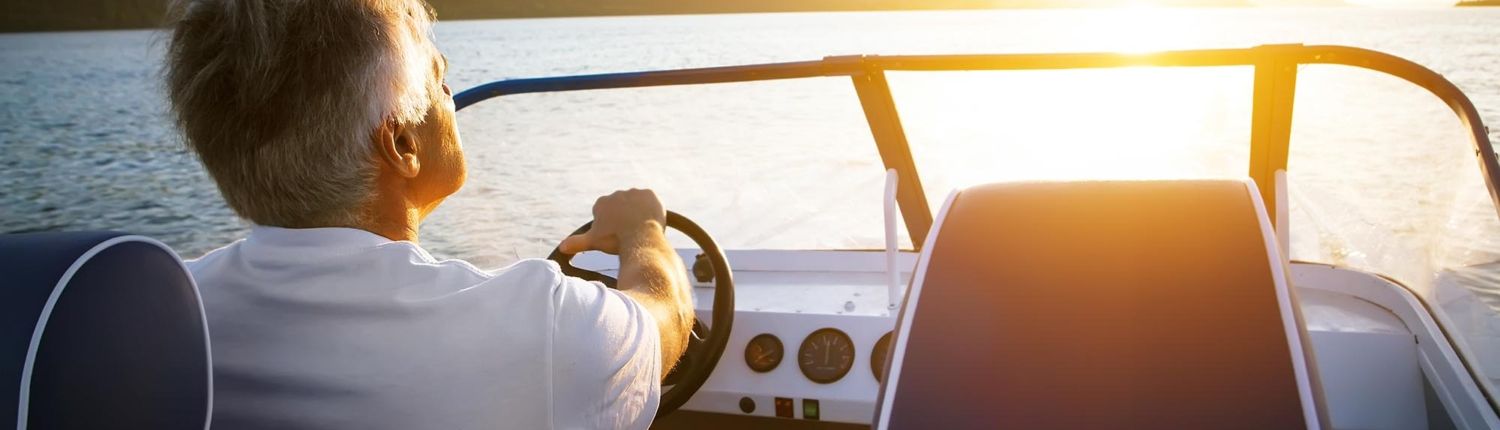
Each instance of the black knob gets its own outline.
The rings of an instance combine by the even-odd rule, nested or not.
[[[704,253],[700,253],[696,256],[691,270],[696,280],[701,283],[711,282],[715,278],[715,273],[712,264]]]
[[[739,402],[739,406],[742,411],[747,414],[754,412],[756,406],[754,401],[748,397],[742,397]]]

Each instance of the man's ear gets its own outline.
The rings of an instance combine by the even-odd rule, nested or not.
[[[420,161],[418,157],[418,145],[413,128],[400,125],[392,118],[382,122],[372,135],[373,144],[380,157],[381,162],[392,171],[404,178],[414,178],[420,173]]]

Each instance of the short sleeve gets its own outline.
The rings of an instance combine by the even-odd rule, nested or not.
[[[649,427],[658,409],[660,395],[661,351],[659,330],[653,317],[644,307],[623,293],[581,279],[559,275],[560,281],[553,292],[552,381],[552,413],[554,427],[566,429],[584,428],[645,429]]]

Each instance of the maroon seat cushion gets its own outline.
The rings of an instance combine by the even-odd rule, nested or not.
[[[1279,258],[1273,260],[1249,187],[1241,181],[1156,181],[997,184],[958,192],[924,254],[925,272],[902,316],[904,348],[894,363],[889,419],[891,428],[1190,429],[1195,428],[1298,429],[1306,425],[1289,337],[1278,295]]]

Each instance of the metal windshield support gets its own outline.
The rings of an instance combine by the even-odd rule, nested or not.
[[[917,247],[924,243],[933,223],[933,216],[919,178],[918,172],[883,70],[867,67],[864,73],[852,75],[853,84],[861,103],[874,139],[885,167],[896,171],[898,180],[897,198],[910,240]],[[861,62],[858,57],[833,57],[827,61],[846,61]]]
[[[1337,64],[1368,69],[1396,76],[1428,90],[1451,108],[1466,128],[1498,216],[1500,211],[1500,165],[1478,112],[1465,94],[1438,73],[1407,60],[1371,50],[1337,46],[1269,45],[1243,49],[1177,51],[1147,54],[1093,53],[828,57],[824,60],[739,66],[506,80],[482,84],[454,96],[458,110],[490,98],[528,93],[739,82],[838,76],[852,78],[885,167],[899,171],[898,200],[911,242],[919,248],[932,226],[932,215],[885,76],[887,71],[985,71],[1110,68],[1147,66],[1180,67],[1255,66],[1255,80],[1249,175],[1256,180],[1272,220],[1276,215],[1275,171],[1286,170],[1297,69],[1301,64]]]
[[[1267,209],[1269,219],[1275,228],[1283,228],[1277,212],[1284,202],[1279,201],[1276,191],[1277,182],[1276,171],[1287,169],[1298,64],[1283,58],[1273,50],[1281,47],[1267,46],[1261,48],[1262,54],[1255,65],[1249,169],[1248,175],[1255,180]],[[1301,47],[1293,45],[1292,49]]]

